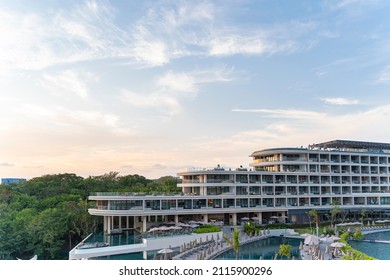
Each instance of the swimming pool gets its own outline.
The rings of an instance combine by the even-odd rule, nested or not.
[[[261,259],[266,260],[270,260],[274,259],[275,255],[279,250],[281,244],[288,244],[292,246],[291,251],[291,257],[294,257],[294,259],[300,259],[299,250],[299,246],[302,239],[282,237],[270,237],[265,239],[259,240],[251,243],[245,244],[240,246],[239,253],[239,259],[244,260],[257,260]],[[227,260],[236,259],[234,250],[230,250],[223,253],[214,259],[218,260]],[[276,258],[280,260],[280,257]]]
[[[390,260],[390,244],[382,243],[378,243],[359,241],[350,241],[349,243],[353,248],[362,252],[377,259],[382,260]],[[375,233],[365,234],[365,239],[368,239],[373,240],[371,239],[380,240],[390,240],[390,231],[385,231],[383,232],[379,232]]]

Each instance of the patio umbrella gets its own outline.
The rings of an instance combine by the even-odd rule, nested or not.
[[[345,244],[341,242],[335,242],[329,245],[332,247],[339,248],[346,246],[345,245]]]
[[[319,239],[318,237],[313,235],[310,235],[306,237],[304,241],[305,244],[310,245],[317,245],[319,243]]]
[[[329,241],[330,239],[332,244],[334,242],[336,241],[341,239],[341,238],[336,236],[333,236],[329,237]]]
[[[158,230],[162,231],[166,231],[169,230],[169,227],[165,226],[160,226],[162,227],[158,227]]]
[[[148,231],[148,233],[152,233],[153,232],[158,231],[158,228],[150,228]]]
[[[166,254],[174,252],[173,251],[173,250],[169,248],[164,248],[158,251],[158,253],[162,254]]]

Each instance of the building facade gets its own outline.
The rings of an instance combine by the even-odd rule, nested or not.
[[[189,169],[178,172],[182,182],[178,185],[183,192],[179,195],[145,195],[125,193],[96,193],[88,198],[96,202],[96,207],[88,210],[90,214],[103,217],[105,233],[110,233],[127,229],[136,229],[144,233],[150,227],[162,222],[184,222],[192,220],[229,225],[236,225],[244,221],[250,220],[259,224],[279,222],[299,223],[308,222],[308,211],[315,208],[323,220],[329,219],[329,213],[335,206],[345,218],[358,219],[362,216],[379,218],[388,217],[390,213],[390,144],[384,143],[338,140],[316,144],[303,148],[278,148],[256,151],[251,154],[252,161],[249,168],[230,169],[219,166],[209,169]]]
[[[23,178],[2,178],[1,180],[1,184],[5,185],[10,184],[14,184],[26,182],[27,180]]]

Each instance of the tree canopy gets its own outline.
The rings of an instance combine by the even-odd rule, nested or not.
[[[99,176],[92,176],[85,178],[69,173],[45,175],[31,179],[25,182],[8,185],[0,185],[0,259],[30,258],[36,254],[42,259],[67,259],[69,250],[89,234],[101,229],[102,220],[88,214],[88,208],[94,207],[94,203],[86,200],[92,192],[106,192],[177,193],[181,191],[177,186],[177,178],[168,176],[153,180],[149,179],[137,174],[133,175],[120,176],[115,171]]]

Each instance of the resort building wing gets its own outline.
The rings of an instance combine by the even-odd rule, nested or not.
[[[183,191],[180,195],[168,195],[164,194],[148,195],[125,193],[98,193],[91,195],[88,199],[96,201],[96,207],[89,210],[90,215],[103,216],[105,233],[111,233],[127,229],[136,229],[144,233],[151,227],[162,222],[176,223],[194,220],[227,225],[236,225],[249,219],[258,224],[279,222],[300,223],[308,221],[308,210],[317,209],[321,219],[327,219],[329,211],[337,204],[348,217],[358,219],[362,210],[375,217],[388,217],[390,213],[390,144],[382,143],[341,140],[335,140],[298,148],[278,148],[256,151],[251,154],[252,161],[249,168],[230,169],[219,166],[208,169],[189,169],[178,172],[182,182],[177,186]]]

